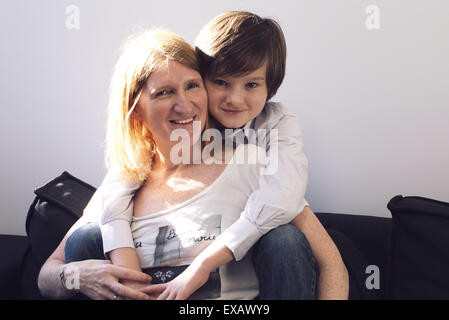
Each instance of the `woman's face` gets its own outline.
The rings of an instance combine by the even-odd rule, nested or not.
[[[135,110],[137,119],[142,120],[152,134],[158,149],[166,155],[170,153],[171,147],[179,142],[170,140],[170,135],[174,129],[184,129],[189,133],[190,139],[193,145],[193,121],[201,121],[201,130],[205,129],[204,128],[207,116],[207,95],[201,75],[196,71],[175,61],[170,60],[167,64],[158,69],[151,74],[142,90],[140,98]]]

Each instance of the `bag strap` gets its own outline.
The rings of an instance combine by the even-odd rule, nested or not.
[[[96,191],[96,188],[73,176],[65,170],[62,174],[38,189],[34,190],[36,196],[44,200],[55,204],[68,211],[77,218],[81,216],[90,199]]]

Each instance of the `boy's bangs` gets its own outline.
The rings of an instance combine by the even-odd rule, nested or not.
[[[231,53],[227,53],[215,59],[214,60],[209,67],[207,73],[207,77],[234,76],[244,76],[254,71],[259,68],[265,63],[267,56],[266,52],[263,50],[256,50],[259,48],[250,48],[241,48],[244,50],[235,50]]]

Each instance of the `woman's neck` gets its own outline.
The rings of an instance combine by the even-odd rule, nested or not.
[[[153,171],[163,172],[164,171],[168,173],[173,172],[184,169],[190,166],[201,163],[201,159],[195,159],[196,157],[195,153],[191,149],[187,157],[176,157],[172,155],[170,151],[166,151],[164,152],[157,148],[155,156],[153,161],[152,170]],[[173,156],[175,159],[172,159]]]
[[[153,160],[152,169],[153,172],[158,171],[172,171],[176,170],[179,166],[179,164],[176,164],[171,161],[169,154],[168,155],[168,156],[159,149],[157,149]]]

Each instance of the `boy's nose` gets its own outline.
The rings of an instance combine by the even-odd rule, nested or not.
[[[231,105],[235,107],[238,107],[242,105],[244,101],[244,93],[240,90],[237,88],[235,88],[228,93],[226,101],[229,105]]]

